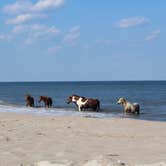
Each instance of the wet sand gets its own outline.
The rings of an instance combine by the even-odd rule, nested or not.
[[[54,164],[59,162],[59,166],[63,165],[82,166],[80,165],[91,166],[99,166],[94,163],[99,161],[104,166],[104,163],[111,163],[115,165],[130,165],[128,166],[158,163],[162,164],[166,163],[166,122],[156,122],[139,120],[118,118],[107,118],[103,119],[79,117],[64,117],[42,116],[27,115],[7,113],[0,113],[0,166],[16,166],[20,165],[25,166],[32,165],[43,165],[44,161],[48,161],[44,165],[49,165],[49,163],[54,163],[53,165],[58,165]]]

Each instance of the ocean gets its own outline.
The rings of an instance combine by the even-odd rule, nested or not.
[[[59,116],[80,116],[92,118],[110,118],[114,117],[121,118],[130,118],[146,120],[161,121],[166,121],[166,81],[96,81],[88,82],[83,82],[6,82],[0,83],[0,112],[10,112],[22,114],[26,114]],[[94,98],[99,98],[101,105],[101,112],[86,111],[78,112],[76,106],[73,104],[68,104],[66,103],[68,96],[73,95],[71,94],[76,94],[82,96]],[[119,97],[123,97],[132,102],[138,102],[141,108],[140,115],[134,115],[124,114],[122,106],[116,104]],[[38,103],[38,99],[40,95],[50,96],[53,100],[53,108],[44,108],[43,105]],[[25,94],[31,94],[35,99],[35,105],[40,107],[38,108],[29,108],[25,106]]]

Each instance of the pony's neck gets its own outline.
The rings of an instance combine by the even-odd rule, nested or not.
[[[121,104],[125,107],[127,105],[128,101],[126,100]]]
[[[78,103],[77,102],[79,98],[78,96],[73,96],[72,98],[72,102],[74,103]]]

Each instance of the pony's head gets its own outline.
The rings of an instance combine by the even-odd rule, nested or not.
[[[77,95],[71,95],[73,96],[69,96],[67,100],[67,104],[70,104],[72,102],[76,102],[80,97]]]
[[[119,98],[119,100],[117,102],[117,104],[122,104],[122,105],[126,103],[128,101],[124,98],[123,97]]]
[[[25,97],[26,100],[28,100],[32,97],[31,96],[30,94],[26,94]]]

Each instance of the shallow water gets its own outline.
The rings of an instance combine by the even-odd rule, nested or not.
[[[30,82],[8,83],[0,83],[0,112],[11,112],[33,114],[39,115],[43,115],[64,116],[62,115],[70,116],[74,116],[95,117],[99,118],[112,117],[123,117],[141,119],[151,120],[166,121],[166,81],[122,81],[106,82],[101,82]],[[73,104],[68,105],[66,102],[66,98],[72,94],[77,94],[82,96],[98,98],[101,103],[101,110],[99,113],[91,112],[78,112]],[[44,95],[49,96],[53,98],[54,108],[47,109],[43,108],[29,108],[25,107],[25,101],[24,96],[29,93],[35,98],[35,105],[40,107],[41,105],[37,102],[40,95]],[[127,98],[130,102],[138,102],[141,107],[141,114],[138,116],[128,115],[124,115],[122,110],[122,106],[116,104],[116,102],[119,97],[123,97]]]

